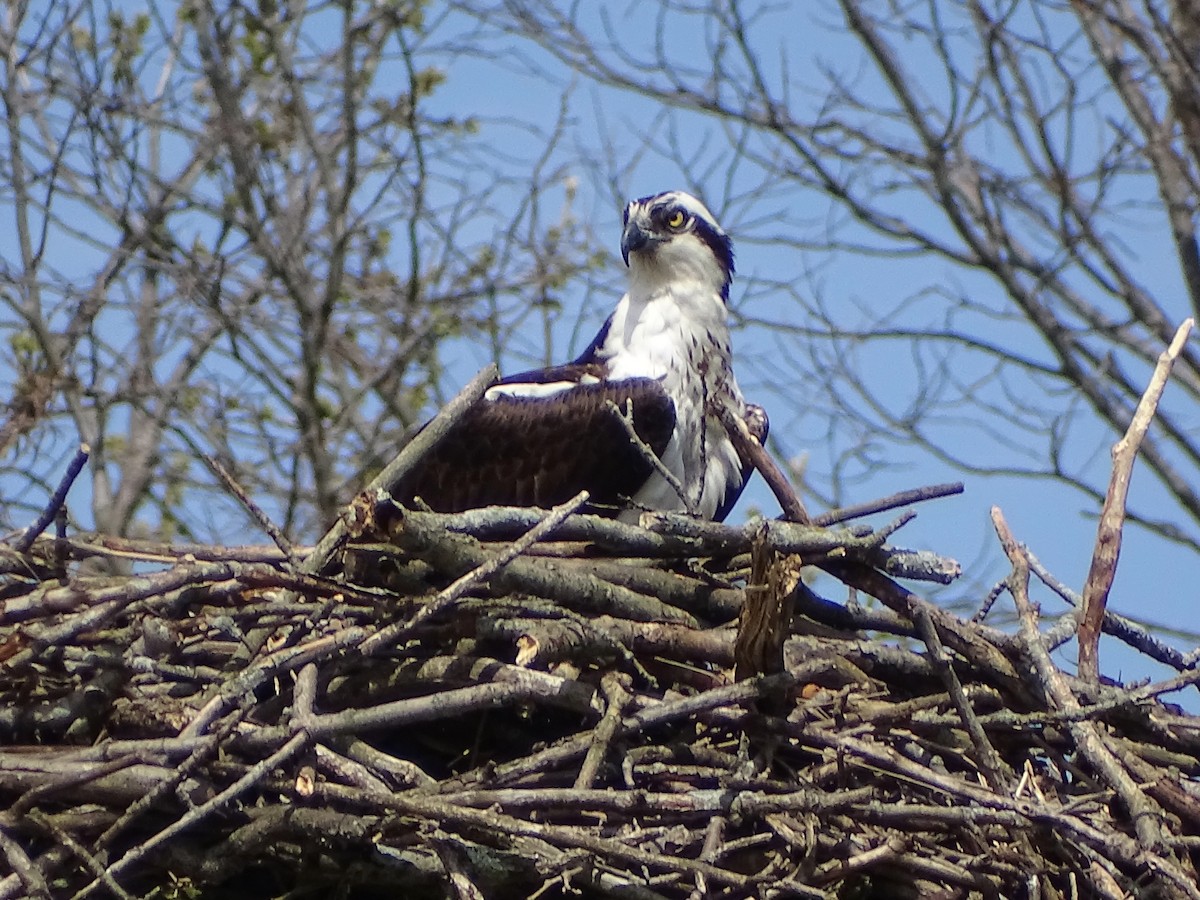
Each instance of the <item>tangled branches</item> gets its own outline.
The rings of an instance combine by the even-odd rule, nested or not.
[[[1192,855],[1200,836],[1198,721],[1156,699],[1200,679],[1187,661],[1108,612],[1103,627],[1180,670],[1175,679],[1133,688],[1072,680],[1048,656],[1061,634],[1040,630],[1024,581],[1008,579],[1022,626],[1017,634],[953,616],[905,590],[902,604],[829,603],[798,577],[798,563],[946,581],[957,571],[950,561],[890,547],[889,533],[772,523],[733,528],[664,516],[643,529],[572,513],[570,504],[553,512],[495,509],[450,516],[414,510],[395,513],[387,540],[372,540],[372,506],[361,507],[351,540],[321,572],[300,548],[161,546],[92,536],[44,538],[1,556],[0,693],[0,850],[13,873],[0,880],[0,897],[164,894],[368,896],[383,890],[410,896],[554,895],[577,888],[642,897],[803,896],[1120,896],[1156,888],[1164,896],[1197,896]],[[748,641],[750,597],[772,593],[792,605],[772,668],[772,640]],[[996,514],[1017,572],[1031,570],[1061,589],[1007,534]]]

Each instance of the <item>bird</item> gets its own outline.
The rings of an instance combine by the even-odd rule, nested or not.
[[[438,512],[454,512],[494,505],[551,507],[566,502],[583,489],[589,490],[588,511],[636,523],[643,512],[685,512],[719,522],[729,514],[754,468],[740,457],[717,413],[723,403],[741,417],[752,437],[764,442],[770,425],[763,407],[745,402],[732,370],[728,301],[735,267],[732,241],[705,205],[689,193],[673,190],[629,201],[624,210],[620,251],[628,272],[628,289],[586,349],[571,363],[516,374],[497,380],[432,449],[388,489],[393,500],[408,506],[418,498]]]

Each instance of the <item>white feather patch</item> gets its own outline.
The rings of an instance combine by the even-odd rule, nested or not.
[[[484,395],[485,399],[491,401],[501,396],[532,398],[541,398],[553,396],[583,384],[591,384],[598,383],[599,379],[595,376],[585,374],[577,381],[531,382],[521,382],[496,385],[488,389]]]

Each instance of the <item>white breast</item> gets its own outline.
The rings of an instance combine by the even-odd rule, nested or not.
[[[710,413],[718,399],[731,400],[739,413],[745,405],[730,368],[730,343],[724,302],[709,286],[683,279],[641,292],[636,280],[615,311],[608,335],[598,354],[608,362],[610,378],[652,377],[661,379],[676,408],[675,431],[662,456],[663,463],[681,483],[690,503],[686,505],[668,481],[655,473],[634,498],[635,507],[620,516],[627,521],[636,521],[642,509],[683,510],[690,504],[701,516],[712,518],[723,501],[728,484],[740,481],[740,463],[720,421]]]

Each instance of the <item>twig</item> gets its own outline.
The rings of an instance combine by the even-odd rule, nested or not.
[[[241,736],[237,743],[241,748],[262,750],[276,745],[301,726],[315,740],[341,734],[352,735],[380,729],[396,730],[427,722],[448,719],[478,711],[501,708],[539,700],[552,704],[559,704],[579,713],[581,705],[578,693],[568,693],[566,697],[559,697],[550,678],[540,680],[531,679],[522,683],[501,682],[477,684],[470,687],[443,690],[427,696],[397,700],[363,708],[357,707],[340,712],[313,715],[302,723],[265,727]]]
[[[903,513],[894,520],[888,523],[873,533],[874,537],[882,542],[910,522],[916,517],[915,511],[909,510]]]
[[[441,441],[455,424],[498,378],[498,369],[492,364],[479,371],[458,394],[438,412],[430,422],[400,450],[396,457],[360,492],[359,497],[370,496],[393,485]],[[338,549],[350,535],[350,524],[360,510],[356,499],[343,513],[317,544],[302,566],[302,572],[316,574],[323,570]]]
[[[679,512],[657,513],[646,528],[589,515],[571,515],[556,532],[556,540],[595,544],[614,554],[638,557],[710,556],[749,552],[759,538],[757,521],[734,525],[696,519]],[[874,565],[900,577],[948,583],[961,573],[958,562],[926,551],[913,551],[883,546],[887,530],[876,532],[840,528],[832,529],[772,519],[766,539],[773,549],[812,558],[831,553],[862,554]],[[512,540],[537,523],[542,515],[538,510],[512,507],[493,507],[450,514],[410,510],[404,518],[424,531],[470,535],[482,541]]]
[[[366,790],[379,791],[387,791],[391,789],[390,785],[364,764],[334,751],[323,743],[316,743],[315,748],[315,756],[317,764],[323,773],[335,781],[352,784]]]
[[[196,739],[196,744],[187,751],[188,755],[175,767],[170,777],[162,780],[151,790],[142,794],[136,801],[128,805],[100,836],[95,843],[97,849],[108,847],[139,817],[154,807],[161,798],[179,790],[182,783],[216,755],[220,748],[222,740],[232,731],[236,724],[234,720],[223,724],[223,728],[215,735],[203,735]],[[243,700],[244,707],[250,705]]]
[[[849,757],[855,757],[869,765],[944,792],[959,810],[970,810],[973,816],[986,810],[996,813],[1015,812],[1021,817],[1010,820],[1014,826],[1022,820],[1053,825],[1055,831],[1098,848],[1110,858],[1138,868],[1145,866],[1161,871],[1182,887],[1188,897],[1199,897],[1200,892],[1184,878],[1175,863],[1153,851],[1142,848],[1126,834],[1093,824],[1089,817],[1069,814],[1060,807],[1006,797],[964,779],[917,763],[891,748],[845,734],[829,733],[798,723],[789,722],[785,727],[790,734],[802,742],[836,751]],[[876,811],[867,806],[861,811],[867,815]],[[903,814],[911,820],[912,812],[906,808]]]
[[[965,692],[951,660],[942,643],[936,627],[926,607],[919,606],[914,609],[914,621],[928,649],[931,660],[941,675],[954,706],[976,750],[979,765],[992,789],[998,792],[1009,793],[1013,783],[1013,774],[1001,758],[985,732]]]
[[[224,466],[212,454],[202,453],[202,457],[210,469],[245,508],[290,562],[294,564],[300,559],[292,543]]]
[[[717,412],[740,456],[751,463],[763,476],[779,501],[788,521],[809,524],[811,519],[792,486],[762,445],[751,435],[745,423],[727,403],[717,404]],[[863,590],[882,601],[894,610],[908,614],[913,603],[923,601],[869,565],[852,560],[828,559],[817,563],[822,569],[852,587]],[[987,658],[996,662],[1000,670],[1015,677],[1011,664],[996,651],[958,625],[947,623],[944,627],[956,650],[975,660],[973,653],[983,651]],[[947,621],[940,610],[931,610],[930,614]]]
[[[815,873],[815,880],[820,884],[832,883],[843,880],[853,873],[872,869],[880,863],[898,860],[907,849],[909,842],[899,837],[891,837],[878,845],[842,860],[835,860]]]
[[[1168,348],[1161,354],[1151,379],[1135,410],[1125,435],[1114,445],[1112,473],[1098,526],[1094,552],[1083,592],[1083,612],[1079,625],[1079,645],[1078,668],[1080,677],[1092,683],[1099,679],[1098,644],[1102,628],[1107,600],[1115,575],[1120,550],[1127,498],[1134,461],[1158,406],[1174,361],[1182,351],[1194,323],[1189,317],[1178,328]]]
[[[0,826],[0,850],[13,872],[20,880],[28,895],[49,900],[51,896],[49,887],[43,875],[34,864],[17,841],[10,837],[4,828]]]
[[[130,850],[105,871],[111,877],[115,877],[127,868],[146,856],[149,852],[210,815],[263,779],[307,745],[310,738],[302,732],[295,735],[280,749],[252,767],[239,779],[206,802],[192,809],[168,826]],[[74,895],[73,900],[82,900],[104,884],[104,878],[96,878],[83,889]]]
[[[995,603],[1006,588],[1005,582],[1001,581],[996,584],[991,588],[977,611],[971,617],[970,622],[980,623],[984,621],[989,614]]]
[[[630,845],[619,839],[603,837],[578,828],[523,820],[486,809],[476,809],[443,798],[430,797],[410,791],[382,796],[368,795],[371,800],[390,810],[447,824],[480,830],[486,833],[539,838],[557,846],[584,849],[600,860],[622,860],[639,867],[650,867],[684,875],[702,874],[715,884],[730,885],[745,892],[753,883],[752,877],[681,856],[649,851]],[[326,783],[317,787],[314,797],[327,804],[344,802],[361,803],[364,794]],[[595,792],[596,799],[613,798],[610,791]],[[713,794],[724,798],[724,790]]]
[[[994,528],[1013,567],[1008,580],[1009,590],[1017,607],[1021,630],[1041,687],[1057,708],[1070,712],[1076,712],[1081,706],[1050,657],[1037,627],[1037,613],[1028,596],[1029,572],[1028,563],[1020,546],[1013,536],[999,507],[993,507],[991,513]],[[1129,810],[1139,842],[1145,850],[1154,850],[1162,845],[1162,811],[1151,802],[1141,785],[1135,784],[1112,751],[1104,744],[1091,722],[1073,722],[1068,726],[1080,750],[1121,798]]]
[[[315,707],[318,677],[318,673],[316,665],[310,662],[302,666],[297,676],[293,694],[292,727],[297,728],[308,727],[316,716]]]
[[[528,555],[511,560],[496,576],[492,587],[529,595],[552,597],[567,605],[592,612],[607,612],[645,621],[669,620],[696,624],[694,616],[661,600],[652,594],[614,584],[584,571],[566,569],[556,564],[556,560]],[[496,551],[468,537],[447,533],[414,516],[406,521],[393,538],[403,550],[428,563],[437,571],[451,577],[467,575],[476,567],[488,564],[495,556]]]
[[[996,643],[1002,636],[962,622],[950,613],[930,603],[869,566],[849,560],[826,560],[820,567],[846,584],[879,599],[889,608],[913,620],[915,607],[924,606],[935,623],[944,642],[971,662],[990,672],[1020,695],[1025,693],[1026,689],[1011,661],[1001,652]]]
[[[1103,627],[1105,632],[1159,662],[1181,671],[1191,668],[1186,654],[1152,635],[1146,628],[1131,620],[1105,609]],[[1075,610],[1074,616],[1078,616],[1082,601],[1079,595],[1072,590],[1046,568],[1039,558],[1027,548],[1023,547],[1031,572]]]
[[[14,801],[9,810],[11,814],[18,816],[26,815],[42,798],[66,792],[69,796],[72,789],[121,770],[135,764],[138,760],[133,754],[123,754],[117,758],[84,769],[70,777],[59,779],[50,784],[40,785],[27,791]]]
[[[729,686],[716,688],[685,698],[652,705],[625,719],[623,725],[623,732],[641,733],[645,730],[720,707],[748,704],[770,696],[793,685],[802,677],[802,673],[779,673],[781,674],[752,677]]]
[[[68,536],[68,511],[64,504],[57,511],[54,518],[55,530],[55,535],[53,543],[53,565],[54,577],[61,582],[67,578],[67,564],[69,547]]]
[[[574,783],[575,789],[586,789],[591,788],[622,720],[622,715],[625,705],[629,701],[628,677],[617,673],[608,673],[601,679],[601,686],[606,702],[606,708],[603,716],[594,730],[594,743],[590,747]]]
[[[435,788],[438,783],[415,763],[407,760],[402,760],[381,751],[365,741],[354,738],[338,744],[348,758],[381,775],[391,784],[406,787],[420,787]]]
[[[627,398],[624,410],[611,400],[606,400],[605,404],[620,423],[631,441],[643,457],[668,484],[679,498],[688,514],[695,516],[698,512],[697,506],[689,496],[681,482],[649,445],[645,443],[637,433],[633,423],[632,400]]]
[[[342,650],[358,646],[370,633],[366,628],[351,627],[293,646],[286,646],[259,659],[254,665],[230,678],[206,701],[178,736],[185,738],[192,738],[204,734],[208,727],[234,702],[244,702],[262,684],[276,675],[296,669],[311,661],[327,658]]]
[[[931,485],[901,492],[875,500],[827,511],[812,518],[812,524],[823,527],[911,504],[963,493],[964,489],[962,482]]]
[[[802,502],[786,477],[763,446],[750,432],[744,421],[728,402],[719,402],[713,405],[740,457],[759,471],[779,502],[786,518],[790,521],[809,524],[811,520]]]
[[[174,563],[185,557],[201,561],[234,561],[247,563],[262,562],[278,562],[286,558],[277,547],[265,545],[236,545],[222,546],[186,542],[170,543],[159,541],[132,539],[91,533],[81,535],[77,533],[75,537],[68,539],[68,546],[75,559],[97,556],[130,559],[151,562]],[[299,547],[296,552],[306,556],[311,552],[311,548]]]
[[[721,846],[723,842],[725,829],[728,819],[722,815],[716,815],[711,818],[705,831],[705,836],[700,855],[701,861],[712,862],[719,858]],[[689,900],[700,900],[710,894],[705,878],[698,873],[695,877],[695,890],[689,895]]]
[[[29,815],[29,819],[45,831],[53,836],[56,841],[82,862],[89,871],[103,882],[104,886],[120,900],[133,900],[133,896],[122,888],[100,860],[63,829],[57,826],[51,817],[35,809]]]
[[[471,878],[467,865],[467,856],[461,842],[435,837],[431,843],[439,860],[444,868],[449,884],[458,900],[484,900],[484,894]]]
[[[364,642],[359,650],[365,655],[369,655],[394,644],[421,624],[447,607],[458,601],[468,590],[500,571],[534,544],[550,534],[571,514],[583,506],[589,498],[588,491],[582,491],[569,501],[550,510],[540,522],[502,552],[492,557],[459,578],[423,607],[407,621],[399,622],[380,630]]]
[[[66,499],[68,492],[90,457],[90,448],[88,444],[81,443],[67,470],[47,505],[37,519],[17,542],[15,548],[19,553],[27,552],[37,537],[52,523]]]

